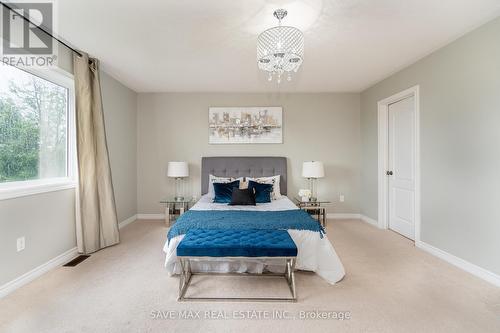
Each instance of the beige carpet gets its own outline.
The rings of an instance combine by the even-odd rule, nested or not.
[[[291,332],[338,332],[342,331],[363,332],[500,332],[500,290],[414,247],[410,241],[390,231],[383,231],[359,221],[329,221],[328,234],[345,266],[347,274],[344,280],[333,287],[312,273],[297,273],[298,303],[177,303],[178,277],[168,277],[163,267],[164,255],[161,251],[167,230],[161,221],[139,221],[122,229],[122,244],[100,252],[73,268],[62,267],[50,272],[0,301],[0,332],[233,332],[237,331],[254,332],[286,331]],[[264,294],[272,287],[272,292],[286,291],[281,281],[225,277],[211,278],[200,277],[193,285],[193,292],[212,289],[230,294],[236,291]],[[349,311],[350,320],[322,319],[272,319],[273,314],[299,317],[302,311]],[[179,316],[179,310],[189,310],[184,315],[195,317],[198,310],[202,319],[162,319],[157,317]],[[223,315],[249,319],[216,319]]]

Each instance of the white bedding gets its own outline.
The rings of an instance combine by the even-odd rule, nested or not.
[[[318,232],[306,230],[291,230],[287,231],[294,241],[298,249],[296,268],[302,270],[313,271],[330,283],[333,284],[342,279],[345,274],[344,268],[326,234],[321,238]],[[247,259],[241,260],[235,259],[231,260],[214,258],[213,260],[200,262],[192,262],[192,268],[194,271],[213,272],[241,272],[262,273],[263,271],[280,272],[284,272],[284,265],[282,261],[268,259],[264,260],[254,259]],[[258,204],[255,206],[230,206],[226,204],[221,204],[213,203],[211,196],[205,195],[190,209],[195,210],[241,210],[264,211],[276,211],[298,209],[291,200],[284,196],[270,203]],[[166,254],[166,258],[165,265],[169,274],[180,274],[180,269],[176,255],[176,249],[184,235],[181,235],[173,238],[170,242],[166,242],[163,249]]]
[[[196,204],[192,206],[191,210],[235,210],[258,211],[274,211],[293,210],[298,208],[292,201],[285,196],[281,196],[279,199],[273,200],[269,203],[260,203],[255,206],[229,206],[228,204],[218,203],[213,203],[213,198],[208,195],[203,195],[200,199]]]

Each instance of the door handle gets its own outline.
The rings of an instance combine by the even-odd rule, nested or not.
[[[393,171],[386,171],[386,175],[388,176],[392,176],[393,175]]]

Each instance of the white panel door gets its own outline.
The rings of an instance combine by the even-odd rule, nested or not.
[[[389,228],[414,241],[415,229],[415,132],[414,134],[415,123],[414,97],[409,97],[389,105],[389,148],[388,175],[389,201]]]

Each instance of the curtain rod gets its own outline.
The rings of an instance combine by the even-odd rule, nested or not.
[[[81,57],[82,53],[62,40],[55,36],[53,34],[46,30],[41,26],[39,26],[32,22],[30,19],[23,15],[18,15],[20,16],[25,20],[35,26],[43,32],[63,45]],[[1,4],[9,10],[13,12],[18,13],[14,9],[2,1]]]

